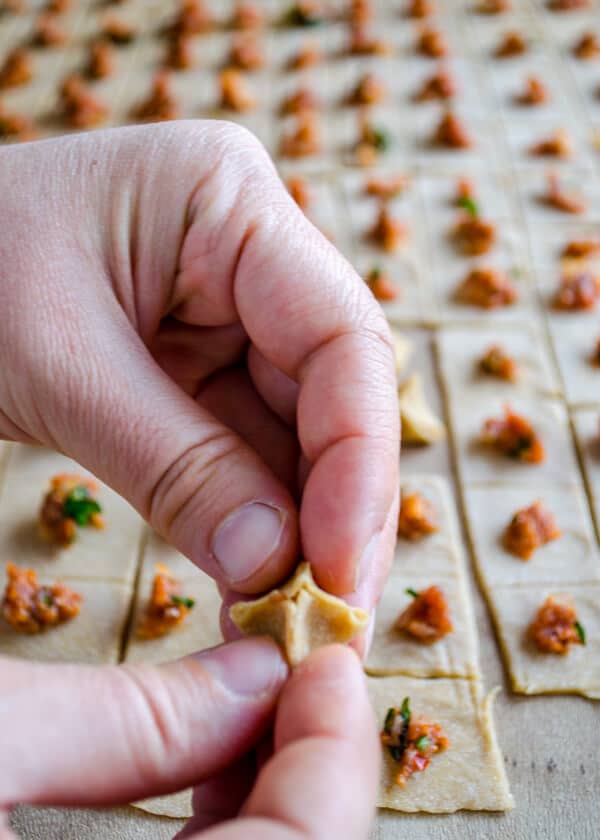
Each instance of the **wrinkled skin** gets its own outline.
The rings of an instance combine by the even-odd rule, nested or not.
[[[386,322],[366,286],[324,237],[313,228],[287,194],[265,152],[249,133],[226,123],[182,122],[96,133],[0,150],[0,437],[55,447],[80,461],[129,500],[153,527],[218,582],[225,603],[264,591],[286,578],[302,550],[321,586],[371,610],[376,603],[391,560],[397,509],[398,420],[392,352]],[[3,759],[0,774],[0,813],[7,815],[13,802],[108,805],[195,785],[195,816],[183,835],[215,838],[364,837],[371,819],[377,780],[378,745],[358,656],[336,646],[316,652],[290,676],[277,648],[269,640],[237,640],[226,618],[222,623],[229,644],[161,667],[51,666],[1,660]],[[264,737],[274,725],[273,744],[265,748]]]

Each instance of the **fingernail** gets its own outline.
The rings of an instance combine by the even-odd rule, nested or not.
[[[280,686],[286,678],[288,670],[280,650],[272,640],[261,638],[248,638],[196,654],[195,659],[230,692],[246,697],[254,697],[271,692]]]
[[[258,571],[279,546],[285,522],[285,512],[273,506],[259,502],[252,502],[241,507],[228,515],[218,528],[213,539],[212,552],[225,576],[230,583],[242,582]]]
[[[369,541],[363,551],[359,561],[356,576],[356,582],[355,589],[360,588],[370,576],[377,558],[380,533],[378,531]]]

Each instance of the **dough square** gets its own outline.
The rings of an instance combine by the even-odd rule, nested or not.
[[[102,531],[90,527],[78,528],[76,538],[72,545],[64,549],[51,545],[39,535],[38,526],[39,508],[51,477],[58,473],[70,472],[85,475],[91,474],[69,458],[47,449],[17,444],[12,447],[7,461],[0,493],[0,570],[3,574],[7,562],[30,568],[51,579],[70,577],[128,583],[132,582],[136,569],[143,525],[142,519],[125,500],[112,490],[99,482],[99,499],[107,525]]]
[[[567,194],[582,198],[586,205],[585,211],[577,216],[567,214],[548,205],[542,199],[547,193],[546,174],[548,170],[529,163],[515,166],[516,172],[514,183],[520,197],[522,209],[528,227],[541,222],[572,220],[600,220],[600,189],[593,174],[593,169],[576,163],[566,164],[560,168],[560,186]]]
[[[598,535],[600,540],[600,407],[593,409],[584,409],[578,410],[573,413],[574,424],[578,447],[580,452],[595,519]]]
[[[446,326],[437,333],[437,350],[439,362],[446,385],[458,401],[461,395],[471,393],[484,399],[496,395],[504,395],[505,400],[510,400],[514,394],[527,389],[554,395],[560,391],[542,335],[536,328],[470,324],[457,326]],[[513,383],[485,374],[479,370],[479,360],[492,345],[500,345],[516,361],[519,371],[518,379]]]
[[[475,677],[479,675],[476,631],[464,579],[442,579],[405,575],[394,565],[377,608],[375,627],[371,649],[366,664],[367,673],[374,675],[405,674],[417,677]],[[407,587],[420,591],[433,584],[439,585],[447,598],[454,631],[432,644],[423,644],[406,633],[395,630],[393,625],[400,614],[413,599],[406,591]]]
[[[594,699],[600,699],[600,584],[587,585],[494,587],[490,593],[490,604],[514,692],[527,694],[560,693],[581,694]],[[568,593],[574,598],[578,618],[586,632],[587,642],[586,646],[574,645],[566,656],[541,652],[527,637],[527,629],[548,595],[561,592]]]
[[[151,534],[144,552],[133,614],[126,647],[125,661],[133,663],[163,663],[220,644],[223,640],[220,627],[220,617],[221,597],[213,580],[155,534]],[[166,563],[175,576],[181,580],[182,594],[195,600],[194,606],[181,624],[165,636],[155,639],[140,639],[136,633],[149,597],[157,563]]]
[[[445,165],[442,169],[424,172],[418,179],[417,187],[421,192],[430,229],[436,228],[441,232],[447,233],[459,215],[460,209],[456,205],[456,193],[459,180],[466,178],[472,183],[475,189],[477,206],[484,218],[509,220],[514,216],[509,192],[503,183],[500,175],[491,171],[480,162],[476,161],[468,164],[460,162]]]
[[[478,568],[487,588],[492,589],[496,586],[579,583],[600,581],[600,563],[594,543],[593,531],[585,498],[579,484],[540,484],[536,486],[507,482],[503,483],[467,487],[463,489],[468,524]],[[513,515],[539,499],[554,516],[561,533],[561,537],[538,548],[526,562],[506,551],[502,542],[503,534]]]
[[[600,320],[597,313],[563,312],[548,308],[547,315],[553,347],[558,363],[568,403],[572,405],[583,405],[591,403],[594,398],[600,399],[600,367],[592,364],[590,359],[596,343],[600,338]],[[560,273],[556,271],[556,287],[558,287]]]
[[[61,578],[68,585],[84,596],[79,615],[63,624],[36,635],[27,635],[16,632],[0,615],[0,654],[13,657],[45,662],[70,662],[94,664],[114,663],[119,660],[123,632],[129,615],[132,595],[131,587],[110,582]],[[52,583],[56,578],[40,575],[40,583]]]
[[[429,766],[423,773],[413,775],[402,789],[393,782],[397,766],[385,750],[378,806],[408,812],[451,813],[460,810],[507,810],[513,807],[513,800],[508,788],[502,757],[495,740],[490,699],[483,700],[480,684],[472,681],[455,679],[424,680],[403,676],[368,678],[368,688],[380,730],[389,707],[400,705],[405,696],[410,697],[412,713],[423,714],[441,725],[450,741],[450,748],[434,756]]]
[[[400,575],[406,576],[438,578],[458,577],[461,573],[458,557],[458,525],[453,501],[448,481],[440,476],[414,474],[401,479],[401,489],[403,493],[419,492],[432,505],[438,516],[439,530],[418,541],[410,541],[399,537],[396,546],[393,568]]]
[[[533,484],[540,486],[557,482],[574,481],[578,473],[576,461],[565,409],[559,401],[528,394],[517,394],[509,401],[498,395],[481,400],[470,394],[466,396],[450,390],[450,409],[459,470],[463,483],[479,483],[510,482],[516,485]],[[517,413],[527,419],[532,425],[545,447],[546,459],[542,463],[532,464],[513,459],[480,442],[483,425],[488,418],[501,418],[507,403]]]

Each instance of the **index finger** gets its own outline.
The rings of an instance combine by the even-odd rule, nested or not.
[[[361,568],[389,542],[379,539],[393,502],[398,479],[399,427],[395,374],[389,331],[382,310],[351,266],[283,194],[279,206],[260,213],[246,238],[237,265],[233,289],[236,306],[249,337],[263,356],[300,385],[297,412],[298,436],[304,454],[312,466],[302,500],[300,519],[302,547],[319,583],[335,595],[355,591]]]

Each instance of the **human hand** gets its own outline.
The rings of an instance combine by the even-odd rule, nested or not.
[[[12,838],[5,822],[11,805],[21,803],[103,807],[170,792],[195,784],[194,816],[178,840],[315,840],[333,837],[364,840],[373,815],[380,755],[364,679],[357,656],[343,647],[321,648],[298,666],[284,686],[288,671],[276,645],[267,639],[245,639],[163,666],[117,666],[43,665],[0,659],[2,758],[0,765],[0,839]],[[255,756],[250,751],[266,733],[279,695],[273,735],[273,754],[257,769]]]
[[[222,592],[259,593],[280,582],[296,563],[300,545],[320,585],[368,609],[374,606],[391,560],[397,508],[398,416],[390,336],[381,310],[351,267],[308,221],[287,194],[262,148],[249,133],[225,122],[182,122],[104,132],[6,148],[0,152],[0,307],[4,317],[0,337],[0,437],[45,444],[73,456],[127,498],[159,533],[219,582]]]

